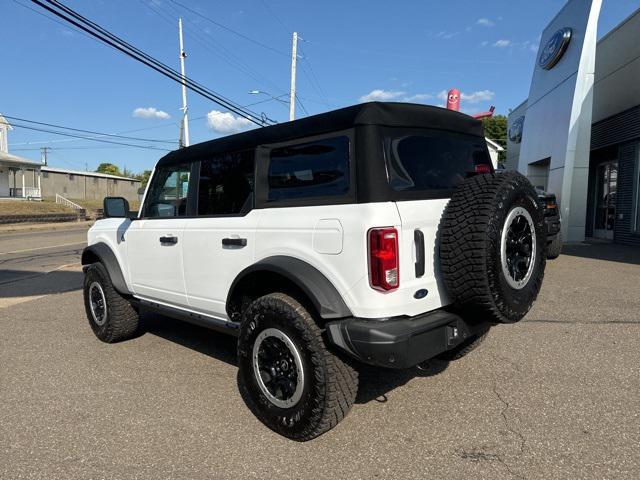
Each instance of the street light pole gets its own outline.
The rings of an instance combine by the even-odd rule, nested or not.
[[[297,32],[293,32],[292,54],[291,63],[291,80],[290,97],[290,101],[289,120],[292,121],[295,119],[295,110],[296,88],[296,74],[297,52],[297,46],[298,36]]]
[[[183,116],[180,140],[180,146],[182,147],[189,146],[190,143],[189,134],[188,111],[187,98],[185,68],[185,62],[186,54],[184,50],[184,46],[182,26],[182,20],[180,17],[178,24],[179,28],[180,60],[182,87],[182,106]]]

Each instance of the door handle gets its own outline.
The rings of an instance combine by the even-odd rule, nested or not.
[[[416,278],[422,277],[425,273],[425,252],[424,235],[422,231],[417,228],[414,232],[414,238],[416,249],[416,253],[415,272]]]
[[[222,241],[222,246],[232,246],[245,247],[247,244],[247,239],[245,238],[223,238]]]
[[[160,243],[164,245],[164,244],[173,245],[178,243],[178,238],[174,236],[161,236],[159,239]]]

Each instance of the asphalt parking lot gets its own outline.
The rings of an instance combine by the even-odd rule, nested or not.
[[[359,399],[347,418],[338,427],[317,439],[303,444],[286,440],[262,426],[246,408],[237,389],[235,348],[233,338],[156,316],[145,316],[146,332],[134,340],[115,345],[102,344],[93,335],[85,318],[80,289],[82,274],[78,266],[59,258],[60,267],[23,267],[32,274],[8,276],[7,261],[23,254],[5,255],[0,294],[0,478],[84,479],[233,478],[582,478],[635,479],[640,477],[640,250],[610,245],[579,245],[567,247],[565,255],[549,263],[542,293],[534,308],[522,323],[495,327],[480,349],[455,363],[431,362],[426,370],[386,371],[362,369]],[[14,261],[10,270],[19,270],[19,261]]]

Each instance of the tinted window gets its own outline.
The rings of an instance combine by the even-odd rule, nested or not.
[[[492,165],[484,139],[479,137],[441,133],[435,133],[431,135],[405,135],[385,138],[384,144],[389,184],[396,191],[450,190],[454,188],[467,177],[475,173],[477,164]]]
[[[344,136],[294,145],[273,149],[270,154],[269,175],[269,200],[277,200],[312,197],[344,195],[348,193],[350,184],[349,163],[349,138]]]
[[[201,161],[198,201],[198,215],[207,215],[239,214],[249,210],[251,206],[254,186],[254,151],[244,151],[220,155]]]
[[[166,217],[185,216],[187,213],[187,196],[190,174],[190,166],[187,164],[163,167],[158,168],[153,176],[152,183],[145,203],[144,214],[145,217]]]

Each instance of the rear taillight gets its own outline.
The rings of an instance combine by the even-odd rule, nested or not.
[[[475,172],[478,174],[486,174],[491,173],[491,166],[487,164],[477,164],[475,167]]]
[[[370,284],[372,288],[385,291],[393,290],[399,288],[399,264],[398,233],[396,228],[376,228],[369,230],[368,234],[369,246],[369,272]]]

